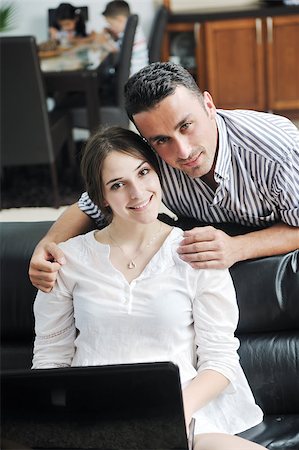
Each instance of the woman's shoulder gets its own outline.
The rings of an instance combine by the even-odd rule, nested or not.
[[[171,230],[169,235],[172,241],[178,241],[182,240],[184,232],[181,228],[175,226],[171,227],[169,225],[169,227]]]
[[[64,253],[66,257],[78,257],[78,255],[85,253],[89,250],[96,248],[96,242],[94,236],[95,231],[94,230],[85,234],[79,235],[71,238],[66,241],[62,242],[58,244],[61,249]]]

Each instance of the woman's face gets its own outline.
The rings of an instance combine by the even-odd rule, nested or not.
[[[157,174],[150,164],[140,154],[140,158],[124,153],[112,151],[106,158],[103,164],[102,173],[103,192],[106,204],[111,208],[113,215],[113,221],[120,219],[127,222],[142,223],[152,223],[158,216],[161,200],[161,188],[159,179]]]

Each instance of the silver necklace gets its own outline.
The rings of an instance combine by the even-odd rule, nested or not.
[[[121,251],[127,260],[130,260],[127,264],[127,268],[130,269],[134,269],[137,267],[136,262],[135,262],[141,252],[141,250],[138,251],[133,257],[134,258],[130,258],[123,249],[116,241],[111,235],[108,228],[107,227],[107,232],[110,239]],[[149,248],[157,238],[161,231],[162,227],[162,222],[160,222],[160,226],[158,232],[154,234],[147,244],[145,245],[145,249]]]

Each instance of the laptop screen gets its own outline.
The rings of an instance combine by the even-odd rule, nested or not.
[[[171,449],[187,450],[188,446],[186,434],[181,390],[178,367],[170,362],[127,364],[119,365],[30,370],[7,372],[1,375],[2,401],[2,438],[18,442],[22,445],[37,449],[99,449],[103,450],[142,449],[166,450]]]

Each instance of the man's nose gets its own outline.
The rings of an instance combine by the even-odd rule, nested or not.
[[[177,138],[174,143],[174,148],[175,154],[177,159],[181,160],[185,160],[188,159],[188,158],[192,152],[188,140],[181,136]]]

